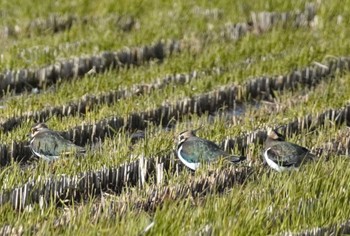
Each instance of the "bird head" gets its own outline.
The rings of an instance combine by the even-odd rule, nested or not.
[[[48,130],[48,126],[44,123],[38,123],[34,125],[33,125],[31,129],[30,137],[32,138],[37,134],[40,132],[47,130]]]
[[[200,129],[202,128],[202,126],[194,130],[187,130],[182,132],[178,135],[177,140],[178,145],[183,143],[184,142],[189,138],[191,137],[195,137],[196,136],[196,132]]]
[[[268,138],[273,140],[276,141],[285,141],[285,137],[281,134],[279,133],[275,130],[271,128],[268,128],[267,135]]]

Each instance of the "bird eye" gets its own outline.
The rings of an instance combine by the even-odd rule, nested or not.
[[[184,140],[184,136],[182,135],[179,136],[179,141],[180,141]]]

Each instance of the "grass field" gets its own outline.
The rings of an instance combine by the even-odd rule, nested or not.
[[[349,234],[350,208],[349,170],[350,128],[350,1],[326,1],[318,0],[313,2],[272,0],[244,1],[109,1],[14,1],[0,1],[0,126],[0,234],[9,235],[239,235],[310,235]],[[217,165],[202,168],[193,173],[184,168],[173,152],[175,146],[174,137],[182,131],[201,127],[198,136],[214,141],[230,152],[248,156],[245,164],[230,167]],[[297,171],[277,173],[262,164],[262,146],[268,127],[279,127],[288,140],[308,148],[320,156],[319,160],[303,166]],[[88,149],[86,157],[63,157],[52,163],[32,157],[28,145],[28,134],[32,125],[43,120],[54,130],[60,131],[66,137]],[[144,130],[145,138],[133,144],[130,137],[137,130]]]

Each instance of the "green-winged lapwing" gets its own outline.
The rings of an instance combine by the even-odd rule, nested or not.
[[[45,123],[38,123],[33,126],[31,130],[31,135],[30,133],[31,138],[29,146],[32,152],[37,156],[45,160],[50,161],[58,159],[60,155],[67,155],[73,153],[80,154],[85,152],[84,148],[76,145],[70,141],[64,138],[58,133],[49,129]]]
[[[304,147],[300,146],[296,144],[285,141],[285,137],[276,131],[272,129],[268,129],[267,136],[264,146],[264,151],[263,153],[264,159],[271,168],[279,172],[292,169],[296,169],[303,163],[314,158],[314,155],[310,153],[310,151]]]
[[[179,134],[177,144],[176,150],[176,154],[183,164],[192,170],[196,170],[202,162],[211,162],[216,161],[222,158],[231,162],[236,163],[243,161],[246,157],[231,155],[223,150],[217,145],[215,143],[205,139],[200,138],[196,136],[196,130],[188,130]]]

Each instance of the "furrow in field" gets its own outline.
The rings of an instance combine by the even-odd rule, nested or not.
[[[118,167],[104,168],[101,170],[84,172],[72,177],[61,175],[44,180],[38,179],[29,181],[23,186],[10,190],[6,190],[0,196],[0,205],[6,203],[10,202],[14,208],[21,209],[33,202],[47,203],[53,198],[57,200],[72,199],[83,199],[92,194],[99,194],[105,191],[109,190],[115,193],[121,193],[125,187],[137,186],[141,188],[151,180],[158,184],[166,183],[168,175],[177,175],[182,168],[181,164],[179,165],[173,153],[168,153],[161,157],[146,158],[142,157],[136,161],[122,165]],[[341,125],[345,120],[350,121],[350,106],[339,110],[329,110],[315,117],[308,116],[278,127],[287,134],[297,133],[305,129],[309,130],[318,126],[323,126],[326,120],[332,120],[336,124]],[[266,130],[257,130],[246,135],[232,139],[228,138],[221,143],[227,148],[235,148],[234,145],[239,145],[242,151],[247,153],[248,161],[257,162],[257,157],[254,157],[247,151],[250,144],[255,144],[262,143],[266,136]],[[327,154],[345,155],[350,153],[350,139],[348,136],[348,131],[340,132],[337,138],[340,142],[336,146],[326,143],[317,148],[319,154],[323,152]]]
[[[51,65],[48,65],[38,69],[32,68],[27,68],[15,70],[9,70],[0,74],[0,90],[2,95],[8,92],[20,93],[33,88],[44,88],[55,83],[59,80],[68,80],[81,77],[92,71],[99,73],[103,72],[109,69],[116,69],[124,66],[139,65],[154,59],[162,60],[170,54],[181,51],[184,47],[188,47],[189,42],[185,40],[171,40],[167,43],[163,42],[159,42],[152,45],[129,49],[122,50],[118,52],[104,52],[98,55],[94,55],[86,57],[78,57],[61,61]],[[280,24],[284,25],[288,23],[296,25],[309,25],[315,17],[316,8],[315,4],[307,5],[304,12],[294,11],[291,13],[278,13],[272,12],[252,13],[252,20],[247,23],[241,23],[230,25],[221,36],[229,35],[234,35],[229,37],[237,39],[254,30],[261,33],[269,30],[272,26]],[[217,39],[222,37],[215,36]]]
[[[70,60],[61,61],[51,65],[45,66],[39,69],[21,69],[13,71],[10,70],[0,74],[0,89],[3,94],[9,91],[15,91],[16,93],[20,93],[26,90],[34,88],[41,88],[49,86],[55,83],[59,80],[68,80],[80,77],[90,73],[101,73],[109,69],[116,68],[127,67],[133,65],[135,66],[154,59],[163,60],[165,57],[182,50],[184,46],[183,41],[173,40],[169,41],[160,41],[151,45],[132,48],[126,48],[117,52],[104,52],[98,55],[68,59]]]
[[[237,101],[246,99],[267,98],[273,95],[273,91],[280,90],[296,89],[300,84],[311,85],[317,84],[324,76],[331,75],[336,71],[342,71],[346,68],[349,68],[348,59],[343,58],[339,60],[331,61],[327,68],[317,66],[294,72],[288,75],[274,78],[266,78],[251,80],[243,86],[227,86],[211,92],[198,96],[178,101],[174,104],[166,104],[156,109],[132,114],[127,117],[113,117],[105,119],[91,125],[83,124],[63,133],[66,138],[72,140],[79,145],[84,145],[87,143],[91,143],[102,140],[107,137],[113,136],[115,132],[123,128],[127,130],[142,130],[146,128],[149,122],[158,125],[167,126],[170,121],[180,121],[185,115],[192,114],[202,115],[207,113],[216,112],[218,108],[225,106],[227,108],[233,108]],[[0,146],[1,164],[6,165],[12,159],[16,160],[27,159],[32,155],[26,143],[13,141],[12,145],[8,146],[4,145]]]
[[[139,212],[144,211],[153,212],[167,200],[178,200],[190,197],[197,198],[203,197],[208,194],[217,193],[221,193],[237,185],[241,185],[251,173],[251,168],[247,167],[229,167],[231,168],[219,169],[214,170],[209,173],[203,173],[199,176],[190,175],[188,181],[184,184],[173,184],[166,186],[159,183],[145,188],[145,190],[138,193],[132,192],[126,193],[117,200],[113,200],[106,204],[100,202],[92,205],[91,212],[96,220],[101,217],[101,213],[115,215],[113,214],[123,215],[127,209]],[[73,192],[77,190],[76,187],[66,185],[60,188],[65,188],[64,192],[61,196],[57,195],[59,191],[52,195],[40,196],[41,192],[46,193],[51,190],[30,190],[26,189],[26,193],[22,192],[22,194],[27,194],[26,202],[21,201],[18,205],[12,205],[17,209],[23,209],[31,204],[38,203],[42,205],[40,207],[45,208],[49,201],[53,200],[59,202],[59,200],[63,201],[74,198],[79,201],[83,198],[87,198],[92,195],[100,196],[103,192],[98,187],[94,190],[89,186],[92,182],[84,186],[86,178],[82,178],[78,184],[83,192],[74,194]],[[67,225],[74,215],[66,214],[61,217],[56,219],[54,223],[56,227]],[[0,232],[15,231],[19,229],[13,228],[8,225],[0,229]],[[106,185],[104,191],[113,192],[112,183]],[[44,184],[44,186],[52,187],[61,185],[57,182],[49,185]],[[41,224],[37,224],[32,229],[34,232]],[[163,169],[163,163],[158,165],[157,169]],[[129,182],[123,186],[132,187],[130,180]],[[90,179],[96,184],[99,180]],[[4,204],[2,197],[0,204]],[[80,211],[79,206],[76,211]],[[100,188],[103,184],[101,181]],[[29,199],[30,196],[36,196],[31,198]]]
[[[87,95],[77,101],[72,101],[67,105],[52,107],[37,111],[27,112],[23,115],[9,118],[2,121],[1,126],[4,132],[9,131],[23,122],[29,120],[42,121],[52,116],[64,117],[67,116],[73,116],[79,114],[85,114],[88,110],[92,110],[96,105],[110,105],[116,103],[121,99],[142,94],[149,94],[154,90],[161,89],[170,84],[181,84],[188,83],[194,79],[197,79],[199,74],[210,74],[215,73],[219,75],[230,69],[224,68],[213,68],[199,73],[195,71],[189,74],[178,74],[173,76],[169,76],[160,81],[159,80],[150,84],[143,84],[135,85],[132,90],[119,90],[107,92],[99,95]],[[283,90],[295,90],[300,85],[312,86],[317,84],[321,81],[330,77],[337,71],[344,72],[350,70],[350,58],[345,57],[341,57],[330,61],[325,65],[313,65],[300,70],[296,70],[284,76],[264,77],[259,77],[245,82],[243,86],[228,85],[221,88],[220,90],[230,89],[237,90],[236,95],[230,95],[239,100],[260,99],[266,99],[273,95],[274,90],[282,91]]]
[[[26,36],[30,37],[44,35],[49,34],[53,34],[65,31],[71,29],[73,25],[77,25],[81,26],[95,24],[95,25],[102,24],[114,24],[116,28],[126,32],[130,31],[134,28],[139,26],[139,21],[130,15],[121,15],[113,14],[107,15],[103,17],[93,16],[85,16],[81,17],[74,15],[68,15],[52,14],[45,18],[40,18],[34,19],[25,24],[19,25],[11,25],[3,26],[0,30],[0,37],[2,38]]]
[[[87,111],[92,110],[96,107],[102,105],[110,105],[115,103],[122,99],[125,99],[134,96],[149,94],[154,90],[161,89],[167,86],[171,85],[184,84],[209,74],[217,73],[218,74],[224,73],[223,69],[217,68],[214,69],[200,72],[196,71],[186,74],[181,74],[169,75],[162,79],[158,79],[154,82],[149,84],[136,84],[130,89],[114,90],[97,95],[89,94],[85,95],[79,100],[71,102],[67,105],[52,107],[33,112],[27,112],[20,116],[15,116],[3,121],[1,125],[3,132],[8,132],[22,123],[22,122],[30,120],[39,121],[44,121],[52,116],[62,117],[73,116],[80,114],[85,114]]]
[[[97,219],[103,215],[101,214],[112,215],[116,215],[120,216],[129,210],[136,212],[140,212],[144,211],[151,213],[163,205],[165,201],[177,201],[189,198],[193,199],[195,201],[204,197],[209,194],[222,194],[227,190],[243,184],[252,173],[252,169],[247,167],[230,167],[228,168],[216,169],[209,172],[202,173],[199,175],[190,175],[185,184],[173,183],[166,185],[152,185],[141,191],[127,192],[119,196],[111,196],[109,201],[104,204],[105,199],[109,199],[108,194],[106,194],[96,201],[99,201],[91,206],[91,213],[94,212],[94,218]],[[55,220],[55,224],[58,226],[64,226],[75,216],[64,214],[63,216]],[[80,210],[78,206],[75,210],[79,212]]]
[[[222,28],[221,35],[225,38],[231,40],[237,40],[248,33],[252,32],[256,34],[260,34],[271,30],[273,26],[280,25],[283,27],[290,25],[294,27],[311,27],[315,24],[314,21],[317,12],[317,8],[316,4],[312,3],[306,3],[303,11],[298,10],[286,12],[251,12],[250,16],[250,20],[246,22],[236,23],[228,23]]]
[[[126,32],[130,31],[134,28],[138,28],[140,24],[136,18],[130,15],[126,15],[110,14],[102,16],[79,16],[71,14],[62,15],[60,14],[52,14],[45,18],[39,18],[33,19],[26,23],[3,26],[0,30],[0,37],[3,38],[25,36],[37,36],[61,32],[71,29],[74,24],[81,27],[85,25],[113,24],[117,28]],[[303,11],[295,10],[287,12],[251,12],[251,19],[246,23],[227,24],[224,34],[230,38],[237,39],[240,35],[239,31],[243,31],[253,25],[256,32],[261,32],[268,31],[273,25],[280,24],[285,24],[289,21],[296,27],[308,25],[313,19],[316,14],[316,5],[313,3],[306,3]],[[199,7],[196,7],[191,10],[194,15],[201,15],[210,18],[216,19],[223,16],[223,11],[219,9],[203,9]],[[240,25],[236,30],[232,25]]]
[[[230,66],[224,67],[216,67],[205,70],[198,71],[196,70],[189,73],[182,73],[166,76],[162,79],[157,79],[150,83],[135,84],[131,88],[127,89],[113,90],[96,95],[92,94],[87,94],[78,100],[68,102],[68,105],[54,106],[35,111],[28,111],[21,115],[3,119],[0,123],[3,132],[7,132],[10,131],[22,123],[29,120],[40,121],[44,121],[52,116],[63,117],[74,116],[80,114],[84,114],[89,111],[94,109],[96,107],[103,105],[110,105],[114,104],[122,99],[125,99],[134,96],[149,94],[156,90],[162,89],[171,85],[186,84],[209,75],[221,75],[229,72],[238,66],[250,65],[255,62],[255,59],[249,59],[231,64]],[[261,60],[273,60],[274,56],[266,56]],[[326,72],[321,71],[322,77],[323,73],[326,77]],[[277,57],[281,57],[280,53]]]

